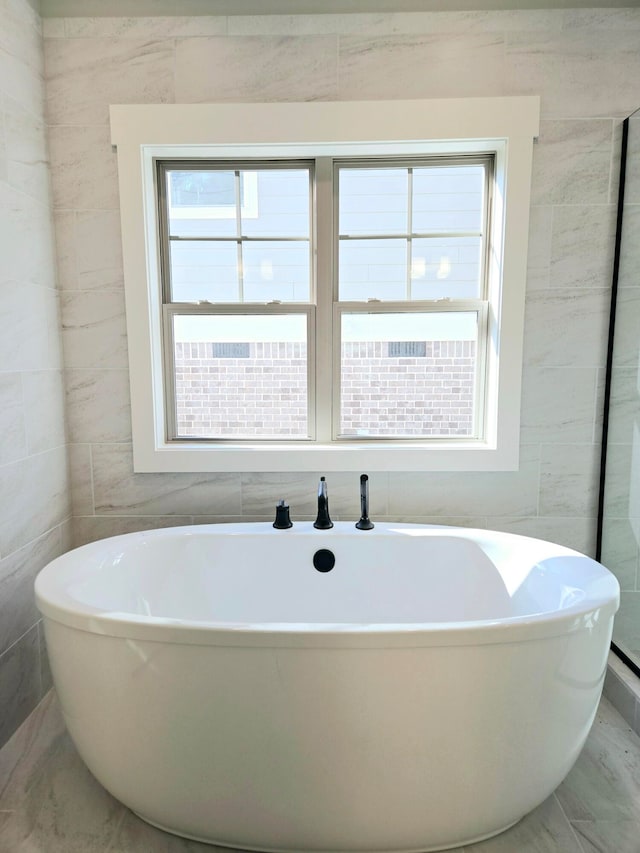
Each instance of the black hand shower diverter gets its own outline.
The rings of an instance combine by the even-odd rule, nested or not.
[[[289,510],[289,505],[283,500],[279,500],[276,509],[276,515],[273,527],[277,529],[287,529],[292,527],[293,525],[290,519]]]

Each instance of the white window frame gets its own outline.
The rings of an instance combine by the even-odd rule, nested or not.
[[[131,391],[134,470],[141,472],[394,471],[482,471],[517,470],[519,458],[520,408],[526,267],[533,142],[539,131],[539,97],[422,100],[418,101],[248,104],[111,105],[111,142],[117,146]],[[237,159],[406,156],[485,152],[496,155],[489,270],[489,326],[485,431],[483,440],[367,441],[297,443],[166,441],[163,380],[162,307],[154,159],[225,158]],[[334,294],[322,284],[322,260],[319,256],[317,307],[318,323],[316,372],[330,375],[332,371],[331,320]],[[317,222],[318,244],[331,244],[334,223],[325,219]],[[317,193],[327,192],[327,183],[317,174]]]

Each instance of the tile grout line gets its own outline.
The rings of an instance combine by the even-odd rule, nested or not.
[[[123,824],[129,810],[125,805],[121,804],[121,814],[119,819],[109,840],[105,849],[105,853],[112,853],[115,849],[114,845],[116,844]]]
[[[582,853],[587,853],[580,840],[577,834],[571,821],[568,817],[555,791],[554,791],[553,796],[554,800],[558,806],[562,815],[564,818],[569,828],[571,834],[575,840],[577,845],[578,850]]]

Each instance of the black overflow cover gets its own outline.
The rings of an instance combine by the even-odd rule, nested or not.
[[[335,565],[335,556],[332,551],[325,549],[320,549],[313,555],[313,566],[320,572],[328,572],[332,570]]]

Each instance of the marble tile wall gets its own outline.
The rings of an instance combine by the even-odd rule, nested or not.
[[[622,660],[614,653],[610,651],[607,670],[605,678],[603,693],[616,708],[631,728],[640,736],[640,680]]]
[[[41,20],[26,0],[0,0],[0,328],[0,566],[0,745],[6,741],[51,687],[38,616],[33,597],[33,580],[39,569],[68,548],[70,508],[64,408],[65,400],[59,318],[44,109],[43,55]]]
[[[274,500],[287,497],[295,519],[311,517],[317,474],[133,474],[132,467],[126,340],[115,155],[109,142],[108,103],[418,98],[540,94],[542,99],[541,135],[535,149],[526,324],[520,471],[515,472],[409,474],[393,471],[371,476],[372,513],[375,517],[478,525],[542,536],[593,553],[595,541],[599,448],[621,120],[640,104],[640,9],[562,10],[172,18],[61,18],[44,20],[47,111],[66,373],[66,402],[70,439],[75,543],[123,531],[195,521],[271,518]],[[329,475],[332,512],[338,519],[358,516],[357,476]]]

